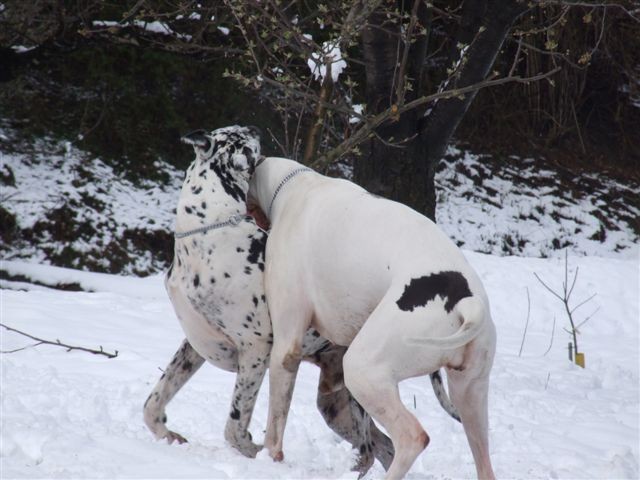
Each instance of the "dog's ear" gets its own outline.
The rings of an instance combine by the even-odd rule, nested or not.
[[[232,159],[234,167],[240,170],[246,171],[253,172],[260,157],[260,130],[256,127],[251,126],[246,128],[245,132],[247,132],[252,136],[248,137],[244,137],[245,141],[243,145],[236,150],[232,155]]]
[[[260,140],[262,135],[261,129],[255,126],[248,126],[247,128],[249,132]]]
[[[259,152],[253,151],[255,150],[248,146],[243,146],[240,150],[236,151],[232,156],[232,161],[235,168],[243,171],[247,170],[252,173],[257,161],[259,157]]]
[[[209,136],[208,137],[208,132],[202,129],[200,129],[184,135],[180,138],[183,143],[192,145],[197,154],[199,151],[203,152],[207,152],[211,147],[211,140]]]

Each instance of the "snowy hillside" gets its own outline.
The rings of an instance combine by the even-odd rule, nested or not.
[[[93,292],[63,292],[30,285],[28,291],[2,290],[2,322],[43,338],[119,352],[115,360],[45,345],[2,355],[0,465],[3,478],[143,478],[300,479],[357,478],[349,469],[356,454],[326,427],[315,407],[317,368],[304,364],[299,374],[285,440],[285,463],[276,464],[262,451],[256,460],[245,459],[224,442],[223,433],[234,380],[233,375],[205,365],[168,407],[168,424],[189,439],[188,445],[170,445],[155,441],[142,422],[142,404],[183,337],[158,276],[136,279],[30,265],[20,262],[6,262],[4,266],[12,275],[33,281],[75,283]],[[534,271],[555,288],[559,288],[564,272],[563,260],[501,257],[465,252],[486,283],[498,332],[498,345],[490,395],[491,453],[498,478],[561,478],[568,479],[639,478],[638,263],[634,260],[570,257],[570,269],[580,268],[574,296],[578,303],[596,292],[596,297],[576,313],[580,321],[599,308],[594,317],[580,329],[580,345],[586,356],[586,370],[567,361],[567,324],[562,305],[535,280]],[[412,467],[408,479],[474,478],[474,466],[462,427],[441,411],[426,377],[403,382],[401,391],[405,404],[418,416],[431,437],[431,444]],[[267,384],[262,388],[251,428],[254,438],[261,442],[266,424]],[[30,344],[29,340],[14,333],[2,331],[1,350],[14,350]],[[523,350],[519,356],[527,313],[526,287],[531,297],[530,318]],[[365,479],[381,478],[383,470],[377,462]],[[28,287],[4,281],[4,287]]]
[[[172,230],[175,205],[184,174],[166,162],[156,161],[154,181],[134,182],[117,173],[105,162],[65,142],[42,139],[32,144],[16,142],[14,130],[0,127],[0,193],[2,221],[0,252],[6,260],[22,259],[40,263],[112,273],[146,275],[166,269],[172,256]],[[437,174],[438,198],[437,222],[462,248],[497,255],[518,255],[536,257],[562,256],[565,248],[575,255],[590,255],[637,258],[637,244],[640,234],[638,198],[640,187],[632,182],[624,185],[603,175],[574,175],[566,171],[552,170],[540,161],[512,158],[500,160],[451,147]]]
[[[16,218],[14,228],[4,220],[0,251],[5,259],[28,259],[35,262],[106,272],[144,275],[160,271],[168,266],[172,253],[172,229],[175,207],[184,174],[167,164],[157,160],[156,181],[135,182],[117,174],[111,166],[66,142],[57,142],[44,138],[32,144],[21,144],[15,151],[2,150],[3,141],[13,145],[12,131],[0,129],[0,173],[3,185],[0,196],[3,208]]]

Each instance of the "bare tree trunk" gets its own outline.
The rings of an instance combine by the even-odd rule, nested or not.
[[[402,202],[422,212],[434,211],[434,206],[430,206],[423,180],[427,174],[426,163],[417,160],[425,157],[424,143],[420,139],[418,129],[420,111],[412,110],[379,127],[372,138],[363,144],[363,156],[355,161],[355,181],[373,193]],[[379,9],[372,14],[362,36],[364,57],[366,62],[367,110],[369,114],[379,113],[400,101],[410,101],[422,93],[422,64],[426,55],[428,35],[418,35],[416,41],[410,45],[403,72],[401,58],[405,47],[398,34],[400,26],[397,20],[390,19]],[[421,1],[417,13],[418,26],[427,27],[430,19],[425,3]],[[404,92],[405,98],[398,99],[395,88],[401,80],[411,85],[411,89]]]
[[[372,192],[406,204],[434,220],[436,200],[434,180],[436,167],[461,120],[475,97],[475,93],[468,93],[462,98],[441,99],[434,105],[430,105],[426,114],[419,110],[408,111],[393,122],[385,124],[376,130],[376,135],[366,145],[364,156],[355,163],[355,180]],[[458,69],[447,88],[464,87],[481,81],[486,78],[505,39],[515,19],[527,9],[526,4],[517,0],[504,1],[494,0],[473,0],[466,3],[461,26],[458,32],[459,40],[470,44]],[[363,50],[367,65],[367,106],[371,114],[393,105],[392,86],[397,80],[395,74],[398,63],[398,37],[388,32],[397,31],[399,25],[390,25],[387,17],[377,11],[370,18],[370,25],[363,33]],[[421,80],[426,42],[424,38],[424,43],[416,42],[412,47],[411,63],[415,82]],[[428,22],[428,13],[424,5],[419,12],[421,22]],[[414,95],[423,93],[414,90]]]

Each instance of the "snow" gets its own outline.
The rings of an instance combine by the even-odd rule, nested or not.
[[[331,75],[333,82],[337,82],[342,72],[347,66],[346,61],[343,59],[338,40],[324,42],[320,53],[312,53],[311,58],[307,60],[308,66],[315,80],[324,82],[327,72],[327,64],[331,65]]]
[[[71,241],[61,242],[45,230],[37,242],[26,243],[19,241],[4,245],[3,258],[8,259],[28,259],[43,263],[48,262],[48,252],[59,252],[66,248],[95,256],[97,262],[108,269],[110,259],[104,258],[103,249],[112,243],[122,241],[125,231],[142,230],[152,232],[167,232],[173,230],[174,211],[184,174],[165,162],[158,160],[154,166],[167,178],[165,182],[142,181],[136,184],[116,173],[112,167],[100,159],[91,156],[75,147],[69,142],[58,142],[48,139],[41,139],[35,143],[32,150],[7,153],[0,151],[0,171],[10,170],[15,178],[15,185],[3,185],[0,196],[3,206],[16,214],[19,227],[24,230],[32,229],[52,215],[54,210],[64,207],[72,211],[72,218],[67,219],[86,226],[81,233]],[[141,251],[133,263],[126,267],[125,272],[161,270],[165,265]],[[12,132],[6,130],[5,137],[11,137]]]
[[[14,52],[19,54],[28,52],[36,48],[35,46],[31,46],[29,47],[21,45],[13,45],[15,46],[11,46],[11,48]]]
[[[319,371],[308,364],[300,369],[285,438],[285,462],[277,465],[262,451],[256,459],[245,459],[224,442],[223,436],[234,376],[210,366],[203,367],[168,406],[169,425],[189,439],[188,445],[170,445],[153,440],[142,421],[142,404],[183,337],[159,275],[144,279],[95,274],[20,262],[5,262],[2,267],[27,278],[20,282],[5,281],[1,293],[3,323],[37,336],[120,353],[113,359],[44,345],[0,356],[1,405],[0,464],[3,478],[357,478],[349,469],[356,454],[325,426],[314,405]],[[639,474],[639,355],[638,260],[569,256],[570,271],[580,268],[574,296],[578,303],[596,292],[596,298],[575,313],[581,317],[600,307],[595,316],[580,329],[579,344],[586,357],[586,369],[579,368],[567,360],[568,325],[561,305],[532,275],[537,272],[552,288],[559,288],[564,275],[563,258],[499,257],[465,251],[486,285],[499,335],[490,396],[491,453],[498,478],[637,478]],[[401,383],[402,399],[427,429],[432,443],[414,464],[407,478],[474,478],[474,465],[462,428],[439,408],[426,377]],[[264,382],[250,429],[256,441],[262,441],[266,422],[268,382]],[[33,287],[31,281],[52,285],[57,281],[75,281],[94,292],[64,292]],[[1,330],[0,349],[10,350],[29,345],[29,340],[14,333]],[[526,287],[531,297],[530,317],[522,355],[518,356],[527,314]],[[365,479],[382,477],[382,467],[377,463]],[[550,351],[545,354],[551,342],[554,317],[556,324]],[[8,290],[27,287],[27,291]]]
[[[167,23],[159,21],[153,21],[135,20],[131,23],[122,23],[115,21],[109,21],[95,20],[91,23],[97,27],[118,28],[122,28],[130,26],[134,26],[143,30],[154,33],[171,36],[187,41],[191,40],[191,35],[182,34],[175,32]]]
[[[445,161],[436,176],[436,183],[439,187],[436,217],[438,223],[445,232],[464,248],[497,255],[514,254],[530,257],[564,256],[564,246],[574,255],[591,255],[635,259],[639,258],[638,237],[633,231],[633,224],[640,215],[638,204],[628,200],[639,195],[640,187],[632,182],[624,186],[605,175],[580,174],[562,175],[531,160],[514,158],[512,163],[505,162],[502,166],[488,165],[483,156],[449,146],[447,156],[451,161]]]
[[[359,116],[354,115],[349,118],[349,124],[356,124],[361,122],[362,120],[361,116],[362,117],[364,110],[364,104],[356,104],[352,105],[352,107],[353,111]]]

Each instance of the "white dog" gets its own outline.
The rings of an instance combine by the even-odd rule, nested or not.
[[[297,369],[301,359],[304,334],[311,326],[335,344],[349,346],[343,362],[345,383],[358,402],[388,431],[395,448],[394,456],[387,478],[402,478],[429,442],[429,437],[418,421],[401,402],[397,384],[407,378],[430,374],[446,366],[451,399],[461,418],[480,478],[494,478],[488,450],[488,387],[496,340],[487,297],[480,280],[457,247],[433,222],[404,205],[374,196],[351,182],[325,177],[291,160],[267,157],[256,169],[250,185],[249,198],[267,214],[272,226],[266,249],[265,289],[272,321],[274,341],[270,362],[270,404],[265,444],[274,460],[282,460],[283,435]]]

